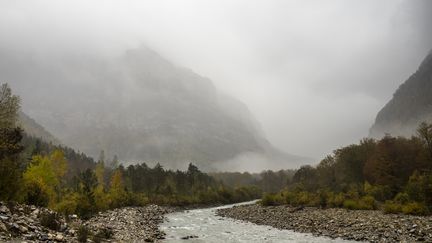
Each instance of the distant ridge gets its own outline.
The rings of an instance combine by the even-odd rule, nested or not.
[[[72,56],[63,57],[59,60],[51,60],[49,65],[44,65],[45,62],[28,62],[26,56],[18,56],[14,53],[1,53],[0,58],[0,79],[13,80],[12,87],[22,97],[24,111],[38,122],[66,145],[97,158],[101,150],[105,151],[106,157],[111,158],[116,154],[121,161],[129,163],[145,162],[152,163],[158,162],[170,168],[184,168],[191,161],[204,170],[232,170],[238,159],[243,159],[243,167],[265,168],[272,169],[293,168],[310,161],[305,158],[282,152],[275,148],[266,138],[259,124],[254,118],[245,104],[234,98],[219,92],[210,80],[195,73],[188,69],[175,65],[149,48],[143,46],[128,51],[116,57]],[[38,134],[51,139],[48,135]]]
[[[370,136],[379,138],[380,137],[387,133],[396,136],[410,136],[414,134],[416,129],[421,122],[425,121],[432,122],[432,49],[422,62],[417,71],[397,89],[392,98],[382,109],[377,115],[375,123],[370,130]]]
[[[60,141],[56,138],[43,127],[40,125],[34,120],[24,113],[23,112],[19,112],[18,124],[24,131],[27,135],[35,137],[41,139],[47,143],[51,143],[55,145],[59,145]]]

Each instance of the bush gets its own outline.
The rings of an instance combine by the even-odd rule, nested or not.
[[[343,193],[338,193],[340,194],[334,195],[334,196],[329,202],[329,206],[336,207],[343,207],[344,201],[345,201],[345,197]]]
[[[295,205],[297,206],[301,205],[302,206],[306,205],[310,205],[310,201],[311,201],[309,193],[305,191],[303,191],[296,194],[296,196]]]
[[[372,210],[377,208],[375,199],[371,196],[365,196],[361,198],[359,202],[359,209],[368,210]]]
[[[24,188],[24,199],[25,203],[38,206],[44,207],[48,206],[49,201],[50,199],[49,195],[42,185],[39,183],[35,181],[30,181],[32,182],[26,182]]]
[[[272,206],[281,205],[283,201],[281,196],[273,194],[265,194],[261,200],[261,202],[260,200],[261,205],[266,206]]]
[[[364,196],[358,200],[354,200],[350,199],[344,201],[343,206],[344,208],[352,210],[371,210],[376,209],[376,203],[375,199],[371,196]]]
[[[370,185],[370,184],[366,182],[364,185],[364,190],[366,194],[371,196],[377,200],[383,202],[387,200],[392,199],[393,195],[391,188],[388,186],[374,185]]]
[[[387,200],[383,206],[383,211],[388,214],[396,214],[402,212],[402,205],[393,201],[389,200],[388,201]]]
[[[75,193],[70,193],[72,194],[68,194],[65,196],[63,198],[60,202],[55,205],[54,209],[58,212],[62,213],[66,216],[73,214],[75,214],[77,211],[79,197],[80,196]]]
[[[83,242],[83,243],[87,242],[87,239],[90,233],[90,231],[86,226],[82,225],[81,225],[78,230],[77,233],[77,238],[78,242]]]
[[[399,193],[395,196],[394,201],[401,204],[405,204],[409,202],[409,195],[406,193],[400,193],[402,192]]]
[[[343,207],[347,209],[354,210],[360,209],[359,208],[359,206],[356,201],[349,199],[347,201],[346,199],[343,203]]]
[[[402,211],[404,214],[421,215],[426,215],[428,214],[428,210],[426,206],[423,204],[415,202],[413,202],[402,206]]]
[[[50,229],[53,230],[57,231],[60,230],[61,226],[60,216],[56,213],[45,212],[40,215],[40,221],[41,225]]]

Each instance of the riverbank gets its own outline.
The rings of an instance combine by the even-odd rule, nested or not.
[[[165,214],[174,211],[171,209],[154,205],[142,207],[128,207],[111,210],[104,212],[98,214],[88,220],[81,220],[75,215],[71,215],[67,219],[46,208],[37,207],[28,205],[10,204],[0,202],[0,241],[50,242],[75,242],[82,241],[84,236],[94,242],[108,240],[111,242],[128,242],[139,241],[154,242],[162,239],[166,236],[159,228],[159,224],[163,222]]]
[[[375,211],[336,209],[300,208],[296,208],[288,206],[269,206],[265,207],[257,204],[245,205],[222,209],[217,210],[217,215],[250,222],[260,225],[268,225],[280,229],[286,229],[304,233],[311,233],[317,236],[325,236],[333,238],[339,238],[350,240],[376,242],[416,242],[421,241],[428,242],[432,242],[432,216],[425,217],[389,214],[385,214],[380,211]]]

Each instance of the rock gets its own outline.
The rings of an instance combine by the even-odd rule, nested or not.
[[[348,210],[335,208],[329,209],[323,209],[306,207],[301,210],[297,210],[288,206],[273,206],[265,207],[258,205],[245,205],[236,207],[217,210],[217,215],[236,219],[243,220],[262,225],[269,225],[281,229],[287,229],[305,233],[312,233],[313,235],[352,240],[376,242],[415,242],[419,241],[432,242],[432,216],[427,216],[421,217],[417,216],[386,214],[380,211],[368,210]]]
[[[28,232],[28,228],[24,226],[19,226],[19,230],[23,233],[27,233]]]
[[[0,222],[0,231],[5,232],[7,232],[8,231],[6,225],[4,223]]]
[[[189,236],[181,237],[182,240],[186,240],[191,239],[198,238],[198,236],[192,235]]]
[[[0,213],[6,214],[10,214],[10,210],[5,206],[3,205],[1,206],[0,207]]]
[[[66,219],[60,215],[56,222],[61,226],[57,230],[53,230],[41,225],[40,219],[40,215],[45,214],[54,214],[55,212],[46,208],[18,204],[10,206],[0,202],[0,242],[7,241],[20,242],[24,241],[37,242],[51,242],[55,241],[60,242],[77,242],[77,229],[82,225],[88,227],[92,235],[98,234],[112,242],[138,242],[147,239],[153,242],[164,238],[165,234],[159,230],[158,226],[164,219],[163,215],[169,211],[159,206],[151,205],[144,207],[129,207],[101,212],[94,217],[86,221],[79,219],[77,215],[69,215],[70,223],[66,223]]]
[[[64,240],[64,236],[61,234],[57,234],[55,238],[56,241],[63,241]]]
[[[164,239],[165,234],[158,229],[158,224],[164,220],[163,214],[168,213],[167,209],[154,205],[150,205],[145,207],[128,207],[101,212],[89,220],[85,222],[90,228],[93,233],[104,232],[112,232],[113,234],[114,240],[125,242],[138,242],[143,240],[147,242],[154,242],[158,239]]]

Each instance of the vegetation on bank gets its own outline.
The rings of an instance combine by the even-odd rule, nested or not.
[[[244,173],[236,172],[215,172],[209,173],[212,177],[226,185],[230,185],[236,187],[251,186],[255,186],[262,190],[260,191],[271,193],[275,193],[279,191],[284,188],[287,184],[293,177],[296,171],[292,169],[283,170],[275,171],[267,170],[259,173],[255,173],[243,172]]]
[[[335,150],[333,154],[322,160],[316,167],[304,166],[297,171],[285,189],[275,194],[265,194],[260,202],[264,205],[272,205],[289,204],[295,206],[338,207],[357,210],[381,209],[388,213],[401,213],[419,215],[432,214],[432,124],[423,123],[418,128],[417,135],[409,138],[386,136],[379,140],[365,139],[359,143]]]
[[[45,206],[66,214],[78,214],[83,217],[88,217],[97,212],[113,208],[125,206],[139,206],[151,203],[162,205],[169,205],[180,206],[206,204],[220,204],[231,203],[255,199],[261,197],[261,190],[255,186],[228,187],[210,176],[202,172],[191,163],[186,171],[178,171],[166,170],[159,164],[151,168],[144,163],[125,167],[121,166],[116,158],[106,161],[103,151],[97,162],[83,154],[78,153],[69,148],[46,143],[36,138],[25,135],[21,128],[16,126],[20,102],[19,97],[13,95],[8,85],[4,83],[0,90],[0,200],[12,200],[39,206]]]

